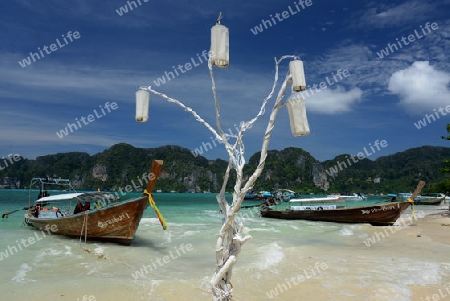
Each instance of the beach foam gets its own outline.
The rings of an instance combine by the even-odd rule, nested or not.
[[[29,282],[36,282],[36,280],[30,279],[26,279],[26,277],[27,273],[33,270],[31,266],[26,263],[22,263],[24,264],[21,264],[20,269],[16,271],[16,274],[11,280],[18,283]]]

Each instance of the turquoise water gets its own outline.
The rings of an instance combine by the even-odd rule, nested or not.
[[[9,251],[8,255],[0,260],[0,288],[3,300],[82,300],[84,296],[93,296],[97,300],[210,300],[209,283],[215,268],[215,243],[222,219],[214,194],[186,194],[154,193],[155,201],[168,223],[170,229],[163,231],[153,209],[149,207],[145,212],[132,245],[128,247],[110,243],[84,242],[59,236],[42,236],[41,232],[22,225],[24,211],[13,213],[8,218],[0,219],[0,254]],[[410,241],[400,231],[369,247],[363,243],[381,229],[364,224],[349,225],[330,223],[265,219],[259,217],[257,208],[241,209],[237,218],[245,224],[244,232],[254,238],[245,244],[234,270],[232,281],[234,285],[236,300],[301,300],[295,297],[301,292],[303,300],[421,300],[412,298],[411,285],[438,285],[450,278],[450,263],[447,259],[448,247],[433,243],[409,245]],[[28,206],[28,190],[0,190],[0,213]],[[416,206],[416,210],[422,210],[428,215],[439,211],[438,207]],[[18,241],[35,237],[35,242],[19,250]],[[295,284],[289,280],[300,275],[312,276],[301,283]],[[279,293],[275,299],[268,295],[277,287],[288,289]],[[353,202],[352,206],[380,202],[378,198],[364,202]],[[251,205],[259,202],[245,201],[243,205]],[[327,269],[319,269],[320,264],[325,264]]]

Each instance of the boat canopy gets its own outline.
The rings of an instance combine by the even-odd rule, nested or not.
[[[286,192],[294,194],[295,192],[289,189],[277,189],[277,191],[282,192]]]
[[[51,202],[53,201],[66,200],[75,198],[85,193],[68,193],[66,194],[62,194],[44,197],[41,198],[35,201],[35,203]]]
[[[339,197],[337,196],[333,197],[324,197],[314,198],[296,199],[292,199],[288,202],[292,203],[297,202],[307,203],[322,202],[328,202],[326,201],[333,202],[339,201],[343,200]]]
[[[110,200],[114,200],[118,199],[118,197],[110,193],[93,192],[91,193],[72,193],[62,194],[51,196],[43,197],[35,201],[36,204],[47,202],[52,202],[56,201],[69,200],[71,199],[79,201],[85,201]]]

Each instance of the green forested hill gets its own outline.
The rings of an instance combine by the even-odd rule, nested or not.
[[[70,178],[77,188],[90,189],[124,189],[128,185],[139,186],[139,180],[145,172],[149,171],[152,159],[164,159],[164,167],[155,188],[165,191],[210,191],[214,192],[219,191],[227,164],[225,160],[208,160],[201,156],[194,156],[190,150],[177,146],[166,146],[154,148],[137,148],[121,142],[100,153],[91,156],[81,152],[61,153],[37,157],[34,161],[23,158],[0,172],[0,187],[8,188],[27,187],[32,176]],[[429,146],[424,146],[372,160],[366,158],[354,163],[349,159],[350,155],[340,155],[331,160],[320,162],[303,149],[290,147],[283,150],[272,150],[268,152],[264,170],[254,187],[255,191],[287,188],[303,193],[338,192],[393,193],[413,190],[419,180],[424,180],[430,189],[436,189],[429,186],[448,179],[444,173],[439,172],[444,160],[450,158],[450,148]],[[259,162],[260,153],[255,153],[250,158],[244,170],[246,179],[250,176]],[[235,174],[228,183],[228,191],[232,190]]]
[[[332,190],[349,191],[357,191],[360,187],[360,191],[383,192],[389,192],[394,193],[402,191],[412,191],[420,180],[426,181],[428,187],[446,179],[446,174],[439,172],[439,168],[442,167],[443,160],[450,157],[450,148],[430,146],[424,146],[422,147],[414,148],[391,155],[380,157],[373,161],[366,158],[341,171],[334,177],[329,177]],[[324,168],[329,168],[336,165],[337,161],[344,162],[343,154],[332,160],[323,162]],[[380,183],[374,183],[375,178],[379,178]]]

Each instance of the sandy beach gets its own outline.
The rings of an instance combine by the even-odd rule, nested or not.
[[[446,266],[447,274],[443,275],[441,283],[433,285],[422,286],[418,285],[410,286],[413,293],[412,300],[416,301],[427,301],[432,300],[436,301],[441,300],[450,300],[450,246],[450,215],[447,210],[447,213],[428,216],[422,220],[418,221],[417,226],[405,229],[405,233],[410,239],[412,245],[421,245],[432,244],[436,246],[436,249],[424,255],[435,256],[442,259],[442,264]]]

